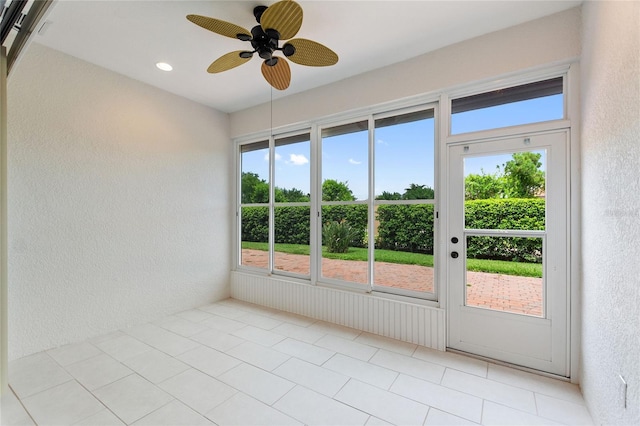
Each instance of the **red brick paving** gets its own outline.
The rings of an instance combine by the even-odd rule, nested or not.
[[[542,316],[542,278],[523,277],[470,271],[467,274],[467,305],[487,308],[509,312],[538,316]],[[433,268],[415,265],[406,265],[382,262],[375,262],[375,285],[427,292],[433,292]],[[322,276],[342,280],[359,283],[367,283],[367,262],[329,259],[322,258]],[[278,270],[309,275],[311,257],[275,252],[275,269]],[[268,264],[268,253],[264,251],[242,249],[242,265],[266,268]]]

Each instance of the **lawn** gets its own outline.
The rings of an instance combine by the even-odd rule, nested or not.
[[[542,265],[530,263],[492,260],[467,259],[467,269],[471,271],[484,272],[518,276],[537,277],[542,277]],[[433,267],[433,255],[387,250],[375,249],[375,260],[383,262],[402,264],[409,264]],[[329,253],[323,246],[323,257],[333,259],[364,261],[368,260],[368,250],[364,248],[349,248],[348,253]],[[310,255],[310,247],[306,245],[290,244],[281,244],[279,243],[275,245],[275,250],[282,253],[306,255]],[[246,242],[242,242],[242,248],[266,251],[268,251],[268,243]]]

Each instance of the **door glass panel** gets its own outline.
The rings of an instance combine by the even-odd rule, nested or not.
[[[240,211],[241,223],[241,242],[242,248],[240,265],[247,266],[262,268],[268,268],[268,255],[269,251],[268,242],[268,232],[269,210],[267,206],[261,207],[241,207]]]
[[[545,231],[546,150],[536,150],[464,158],[465,196],[465,229],[503,232],[516,231]],[[508,312],[537,316],[543,316],[543,282],[542,278],[543,252],[543,237],[474,235],[467,237],[466,244],[467,263],[466,292],[466,305]]]
[[[466,306],[470,306],[539,317],[543,317],[544,313],[543,258],[543,237],[530,237],[468,236],[466,241],[467,247],[465,296]]]
[[[465,197],[465,227],[469,229],[532,230],[545,230],[546,150],[537,150],[485,156],[464,157]]]

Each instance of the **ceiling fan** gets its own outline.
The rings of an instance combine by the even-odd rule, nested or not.
[[[303,11],[299,4],[291,0],[281,0],[270,6],[256,6],[253,11],[258,24],[249,31],[242,27],[219,19],[193,14],[187,15],[188,20],[201,27],[224,36],[250,42],[253,50],[240,50],[227,53],[214,61],[206,70],[210,73],[219,73],[236,67],[248,61],[257,53],[264,60],[261,67],[262,74],[270,85],[279,90],[284,90],[289,87],[291,76],[290,68],[285,57],[297,64],[309,66],[328,66],[336,64],[338,60],[337,54],[325,46],[314,41],[302,38],[291,39],[299,32],[303,18]],[[275,52],[282,52],[282,56],[276,56]],[[281,46],[280,41],[289,40]]]

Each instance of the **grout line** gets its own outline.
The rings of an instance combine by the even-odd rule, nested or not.
[[[126,424],[126,422],[118,416],[99,398],[90,390],[87,388],[74,377],[74,381],[86,391],[96,400],[107,410],[111,412],[114,416],[120,420],[125,424]],[[84,420],[98,413],[96,413],[82,419],[77,422]],[[131,375],[128,375],[124,377],[128,377]],[[119,380],[123,378],[118,379]]]
[[[35,425],[37,426],[38,424],[32,416],[31,414],[24,404],[22,400],[18,396],[16,392],[15,392],[10,384],[8,384],[9,389],[22,407],[24,411],[34,424]]]

